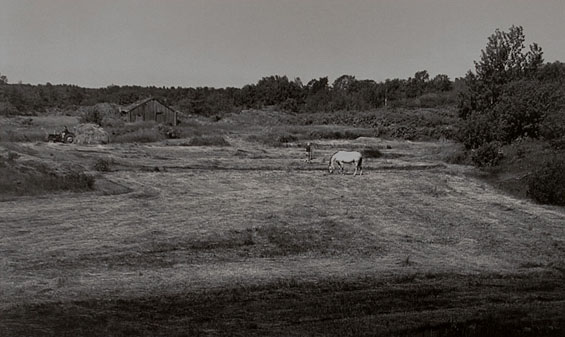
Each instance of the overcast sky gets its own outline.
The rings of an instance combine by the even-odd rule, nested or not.
[[[408,78],[420,70],[427,70],[431,76],[446,74],[452,79],[463,76],[478,58],[490,35],[498,28],[506,31],[512,24],[524,26],[526,45],[536,41],[543,49],[545,61],[565,61],[565,0],[274,0],[0,0],[0,73],[7,76],[9,81],[37,84],[74,84],[87,87],[104,87],[112,84],[125,85],[240,87],[270,75],[286,75],[290,78],[300,77],[304,83],[314,78],[328,76],[331,81],[343,74],[353,75],[358,79],[384,80],[388,78]]]

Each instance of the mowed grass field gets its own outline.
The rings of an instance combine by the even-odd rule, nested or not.
[[[312,163],[306,163],[303,147],[269,147],[233,137],[227,147],[189,147],[170,144],[86,146],[36,143],[20,144],[21,160],[39,160],[53,164],[64,160],[91,169],[100,158],[110,163],[109,172],[97,172],[97,188],[91,192],[8,198],[0,203],[0,336],[439,336],[563,336],[565,328],[565,209],[541,205],[507,196],[478,179],[472,168],[445,164],[438,159],[452,144],[385,141],[378,139],[317,142]],[[364,176],[327,174],[327,158],[334,150],[379,147],[384,157],[366,159]]]

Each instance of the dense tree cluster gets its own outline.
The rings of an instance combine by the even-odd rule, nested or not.
[[[497,30],[488,40],[486,48],[482,51],[480,61],[475,62],[475,73],[469,71],[465,78],[466,89],[461,93],[459,103],[459,115],[464,121],[462,140],[467,148],[477,148],[494,141],[506,144],[523,137],[539,138],[544,122],[549,115],[563,115],[565,91],[563,84],[565,80],[565,65],[559,62],[543,64],[542,49],[535,43],[529,46],[529,50],[525,51],[524,43],[525,39],[522,27],[512,26],[508,32]]]
[[[305,84],[298,78],[291,80],[284,76],[275,75],[262,78],[255,84],[246,85],[241,88],[216,88],[204,87],[192,88],[170,87],[112,86],[97,89],[80,87],[73,85],[53,85],[49,83],[42,85],[18,84],[8,84],[4,75],[0,87],[0,114],[24,114],[41,112],[52,108],[67,109],[75,109],[79,106],[90,106],[100,103],[114,103],[120,105],[126,105],[150,96],[158,98],[184,112],[208,116],[244,109],[276,106],[282,110],[293,112],[305,112],[367,110],[383,106],[432,105],[439,105],[455,101],[455,95],[450,93],[453,88],[453,84],[447,75],[441,74],[431,79],[427,71],[417,71],[413,78],[403,79],[389,79],[379,83],[372,80],[357,80],[354,76],[344,75],[338,78],[332,83],[325,77],[314,79]],[[419,96],[424,98],[418,101]]]

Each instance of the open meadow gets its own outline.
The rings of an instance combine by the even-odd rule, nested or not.
[[[349,140],[317,140],[312,163],[306,163],[304,148],[294,143],[273,147],[235,135],[226,138],[230,146],[185,146],[182,139],[146,144],[77,145],[36,142],[1,145],[0,154],[18,162],[37,161],[62,169],[79,166],[97,178],[91,191],[4,197],[0,203],[0,335],[5,336],[517,336],[563,336],[565,330],[565,212],[563,207],[543,206],[502,193],[481,180],[474,168],[443,163],[440,158],[455,145],[448,142],[408,142],[365,137]],[[327,174],[328,155],[339,149],[362,149],[378,148],[383,156],[365,159],[363,176]]]

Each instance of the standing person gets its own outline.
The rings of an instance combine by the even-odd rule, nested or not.
[[[312,146],[310,142],[308,142],[305,147],[307,154],[307,162],[310,163],[312,159]]]

